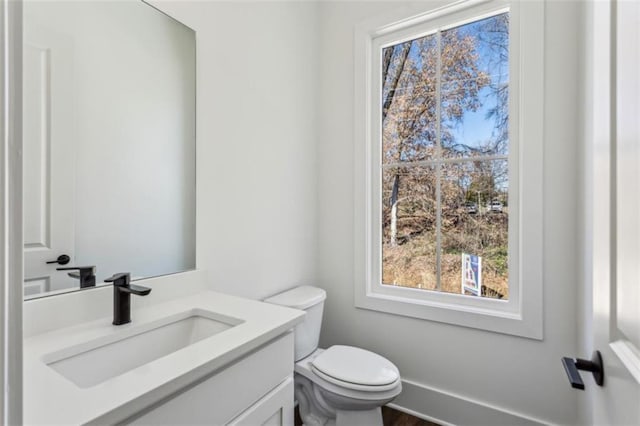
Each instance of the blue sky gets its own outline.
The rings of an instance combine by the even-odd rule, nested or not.
[[[476,111],[466,110],[463,116],[462,122],[457,124],[450,131],[459,142],[472,147],[480,147],[486,141],[492,138],[495,127],[495,122],[493,118],[487,118],[487,114],[490,108],[494,107],[496,104],[494,97],[490,95],[491,90],[488,88],[483,88],[480,92],[480,98],[484,105]]]
[[[485,87],[478,93],[482,105],[477,111],[465,110],[462,121],[450,130],[459,142],[472,147],[479,147],[484,142],[492,138],[495,128],[495,121],[493,117],[487,118],[488,111],[496,106],[497,102],[496,97],[492,95],[491,87]],[[486,20],[474,22],[457,28],[462,35],[470,35],[476,38],[476,50],[479,55],[479,68],[491,76],[491,84],[499,84],[508,83],[508,64],[501,60],[498,52],[488,44],[478,39],[478,32],[482,30],[482,26],[488,20],[497,18],[493,17]],[[491,35],[484,33],[485,37],[491,37]]]
[[[468,109],[464,112],[461,122],[442,122],[455,138],[457,144],[461,144],[474,148],[485,146],[488,141],[494,140],[497,133],[495,117],[488,117],[488,112],[497,105],[497,99],[491,87],[483,87],[478,94],[481,106],[475,111]],[[508,83],[508,63],[500,58],[500,52],[490,44],[499,41],[500,37],[484,30],[485,26],[497,17],[491,17],[484,20],[474,22],[451,29],[457,31],[461,37],[470,36],[476,39],[476,49],[479,59],[478,65],[480,70],[490,76],[491,81],[490,86]],[[435,35],[430,35],[420,39],[420,43],[413,41],[409,56],[418,68],[422,66],[420,49],[427,49],[431,50],[435,48]],[[403,87],[399,87],[395,95],[403,95]],[[400,50],[400,45],[396,45],[396,55]],[[501,152],[502,155],[508,152]]]

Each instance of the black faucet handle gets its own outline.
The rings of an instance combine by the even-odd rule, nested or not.
[[[135,285],[129,285],[129,286],[121,288],[121,291],[136,295],[142,296],[146,296],[147,295],[151,292],[151,288]]]
[[[117,273],[110,277],[105,279],[104,281],[107,282],[113,282],[115,286],[123,286],[128,287],[130,283],[130,273]]]

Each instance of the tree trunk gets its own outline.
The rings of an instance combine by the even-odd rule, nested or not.
[[[383,80],[382,82],[384,86],[386,80],[391,61],[393,54],[394,49],[393,47],[389,47],[384,49],[382,66],[383,74],[382,72]]]
[[[404,69],[410,50],[411,42],[405,42],[402,46],[399,56],[401,61],[399,66],[395,68],[395,72],[389,84],[390,88],[384,101],[382,109],[382,119],[384,123],[393,100],[398,83]],[[398,196],[400,180],[400,176],[397,172],[394,176],[392,191],[390,203],[391,207],[390,228],[390,246],[397,246],[397,236]],[[390,66],[392,55],[392,49],[386,49],[383,61],[383,84],[385,84]]]
[[[390,246],[397,246],[397,219],[398,197],[400,178],[400,176],[397,172],[394,176],[390,203],[391,207],[390,228]]]
[[[394,97],[397,86],[407,60],[412,42],[406,42],[402,46],[400,54],[399,52],[400,65],[396,68],[389,85],[389,90],[383,104],[382,110],[383,122],[385,120]],[[383,76],[383,85],[386,80],[389,68],[389,64],[386,64]]]

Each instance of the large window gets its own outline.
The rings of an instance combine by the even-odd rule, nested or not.
[[[382,241],[382,283],[392,285],[503,299],[508,298],[509,144],[509,11],[433,32],[421,37],[383,47],[381,53],[381,113]]]
[[[398,16],[396,20],[367,21],[356,29],[355,46],[356,117],[355,182],[355,303],[357,307],[534,338],[542,338],[542,167],[544,84],[544,3],[501,0],[460,0],[416,16]]]

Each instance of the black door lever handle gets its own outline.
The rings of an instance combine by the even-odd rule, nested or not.
[[[47,260],[46,264],[52,264],[56,263],[60,265],[65,265],[69,263],[70,262],[70,258],[68,255],[64,254],[63,254],[59,256],[58,256],[56,260],[48,261]]]
[[[596,385],[603,386],[604,380],[604,369],[601,355],[599,351],[594,351],[591,360],[587,360],[576,358],[563,357],[562,360],[563,366],[572,387],[578,389],[583,390],[585,389],[584,384],[578,370],[580,370],[592,372]]]

